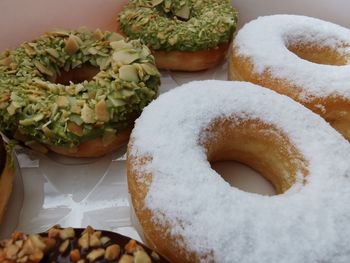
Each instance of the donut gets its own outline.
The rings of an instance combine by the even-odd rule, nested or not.
[[[158,88],[160,84],[160,75],[154,63],[154,58],[148,48],[137,40],[127,41],[117,33],[103,32],[98,29],[94,32],[82,28],[78,30],[59,30],[48,33],[31,42],[26,42],[16,49],[3,52],[0,56],[0,122],[1,130],[7,135],[23,141],[29,146],[44,153],[48,149],[65,155],[77,157],[95,157],[103,155],[116,149],[127,142],[134,120],[138,117],[144,106],[156,97]]]
[[[208,80],[188,83],[162,95],[147,107],[136,122],[128,145],[127,164],[128,186],[134,210],[148,243],[172,262],[290,262],[347,262],[350,257],[350,249],[347,242],[350,234],[350,163],[350,145],[341,135],[319,116],[288,97],[280,95],[271,90],[246,82],[220,81]],[[211,168],[210,161],[237,160],[257,170],[273,184],[278,194],[272,197],[246,192],[232,186]]]
[[[0,261],[8,263],[23,262],[33,263],[42,262],[54,262],[58,263],[71,262],[102,262],[106,263],[113,262],[142,262],[146,263],[157,262],[161,263],[168,262],[160,255],[138,242],[122,235],[110,231],[100,230],[96,230],[89,226],[84,229],[71,227],[61,228],[58,226],[54,226],[44,233],[27,235],[17,231],[13,233],[11,238],[0,242]]]
[[[8,203],[10,199],[14,183],[15,173],[15,171],[13,161],[9,153],[8,152],[1,136],[0,137],[0,194],[0,224],[5,214]]]
[[[350,30],[334,24],[314,18],[294,15],[273,15],[259,18],[248,23],[238,32],[233,42],[229,62],[229,79],[248,81],[274,90],[290,97],[307,107],[325,119],[346,138],[350,141]]]
[[[237,19],[237,12],[232,6],[230,0],[212,0],[200,1],[196,0],[176,1],[146,1],[131,0],[118,15],[118,30],[130,38],[135,39],[139,38],[150,47],[155,57],[157,67],[163,69],[185,71],[198,71],[210,68],[215,66],[223,60],[227,52],[234,31],[235,31]]]

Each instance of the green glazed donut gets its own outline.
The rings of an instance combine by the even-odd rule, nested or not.
[[[155,57],[157,67],[162,69],[186,71],[197,71],[207,69],[216,66],[225,58],[229,45],[236,27],[237,17],[237,13],[231,5],[231,1],[226,0],[130,0],[118,17],[118,31],[132,39],[141,39],[151,50]]]
[[[220,44],[229,42],[236,27],[237,17],[237,13],[231,5],[231,0],[134,0],[130,0],[128,4],[119,15],[119,20],[121,31],[133,39],[141,38],[152,50],[164,50],[169,51],[173,50],[186,51],[195,51],[213,48]]]
[[[148,48],[137,40],[126,42],[123,37],[115,33],[99,31],[91,32],[83,28],[78,30],[66,31],[57,31],[45,34],[34,41],[23,43],[19,48],[3,52],[0,56],[0,124],[2,132],[11,137],[19,138],[35,148],[45,149],[43,145],[64,154],[75,156],[99,156],[118,147],[127,140],[130,128],[145,106],[156,97],[157,91],[160,84],[160,75],[154,64],[154,58]],[[95,68],[97,74],[90,80],[82,80],[78,83],[69,82],[61,84],[56,82],[62,73],[86,67]],[[96,148],[96,152],[82,152],[87,150],[78,148],[91,140],[97,140],[101,144]],[[116,138],[123,133],[123,143]]]

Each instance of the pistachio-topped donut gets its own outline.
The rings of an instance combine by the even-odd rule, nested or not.
[[[27,145],[45,150],[43,145],[52,150],[67,155],[86,157],[102,155],[118,147],[128,139],[129,133],[135,119],[149,102],[155,98],[160,81],[160,75],[154,64],[154,59],[149,50],[146,46],[135,40],[127,42],[119,34],[99,31],[91,32],[85,29],[69,31],[57,31],[46,34],[34,41],[24,43],[17,49],[3,52],[0,56],[0,123],[2,131],[11,136],[25,141]],[[64,72],[68,72],[68,80],[61,80]],[[77,83],[71,82],[73,78]],[[90,81],[87,77],[92,77]]]
[[[205,69],[214,66],[223,59],[227,49],[228,44],[236,27],[237,15],[229,0],[177,0],[173,1],[165,0],[130,0],[128,4],[119,15],[119,23],[120,31],[132,39],[139,38],[143,40],[154,52],[156,59],[157,66],[161,68],[180,70],[192,71]]]

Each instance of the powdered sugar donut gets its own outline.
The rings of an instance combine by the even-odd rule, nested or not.
[[[270,88],[278,92],[289,96],[323,117],[349,140],[350,136],[350,67],[349,63],[350,55],[350,30],[334,24],[317,19],[308,17],[291,15],[274,15],[259,18],[245,25],[236,36],[231,53],[229,75],[230,80],[246,80]]]
[[[128,149],[128,184],[134,208],[148,242],[172,262],[287,262],[291,263],[310,262],[346,262],[350,257],[348,242],[350,234],[350,163],[350,144],[319,116],[287,97],[246,82],[212,81],[201,81],[186,84],[161,96],[144,110],[133,131]],[[273,183],[279,195],[270,197],[245,192],[229,185],[210,166],[210,162],[218,160],[238,160],[258,170]]]

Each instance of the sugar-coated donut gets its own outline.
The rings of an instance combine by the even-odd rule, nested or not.
[[[301,103],[324,118],[350,141],[350,30],[334,24],[314,18],[292,15],[274,15],[259,18],[248,23],[239,31],[233,42],[229,70],[229,79],[234,80],[240,80],[249,81],[266,87],[288,96]]]
[[[119,34],[97,30],[93,32],[83,28],[78,30],[56,31],[48,33],[31,42],[23,43],[19,48],[3,52],[0,56],[0,122],[1,130],[9,136],[26,142],[28,146],[43,151],[47,149],[66,155],[78,157],[89,157],[100,156],[117,148],[126,143],[133,123],[144,107],[156,96],[160,80],[160,75],[154,63],[154,58],[148,48],[137,40],[127,41]]]
[[[234,31],[236,27],[237,18],[237,14],[230,0],[207,0],[203,1],[193,0],[170,1],[164,0],[156,1],[134,0],[130,0],[122,12],[118,13],[118,27],[121,32],[130,38],[135,39],[139,38],[150,47],[154,54],[158,68],[173,70],[192,71],[197,71],[206,69],[215,66],[223,60],[227,52]]]
[[[0,137],[0,224],[5,214],[7,207],[13,188],[15,176],[15,172],[13,160],[12,161],[11,155],[6,148],[6,147],[1,136]]]
[[[213,81],[199,81],[186,84],[163,95],[146,107],[133,129],[127,155],[128,183],[134,209],[149,243],[172,262],[286,262],[290,263],[311,262],[347,262],[350,257],[348,242],[350,234],[350,163],[350,144],[319,116],[288,97],[247,82]],[[272,182],[279,194],[271,197],[248,193],[231,186],[209,166],[211,162],[220,160],[237,160],[254,168]]]

